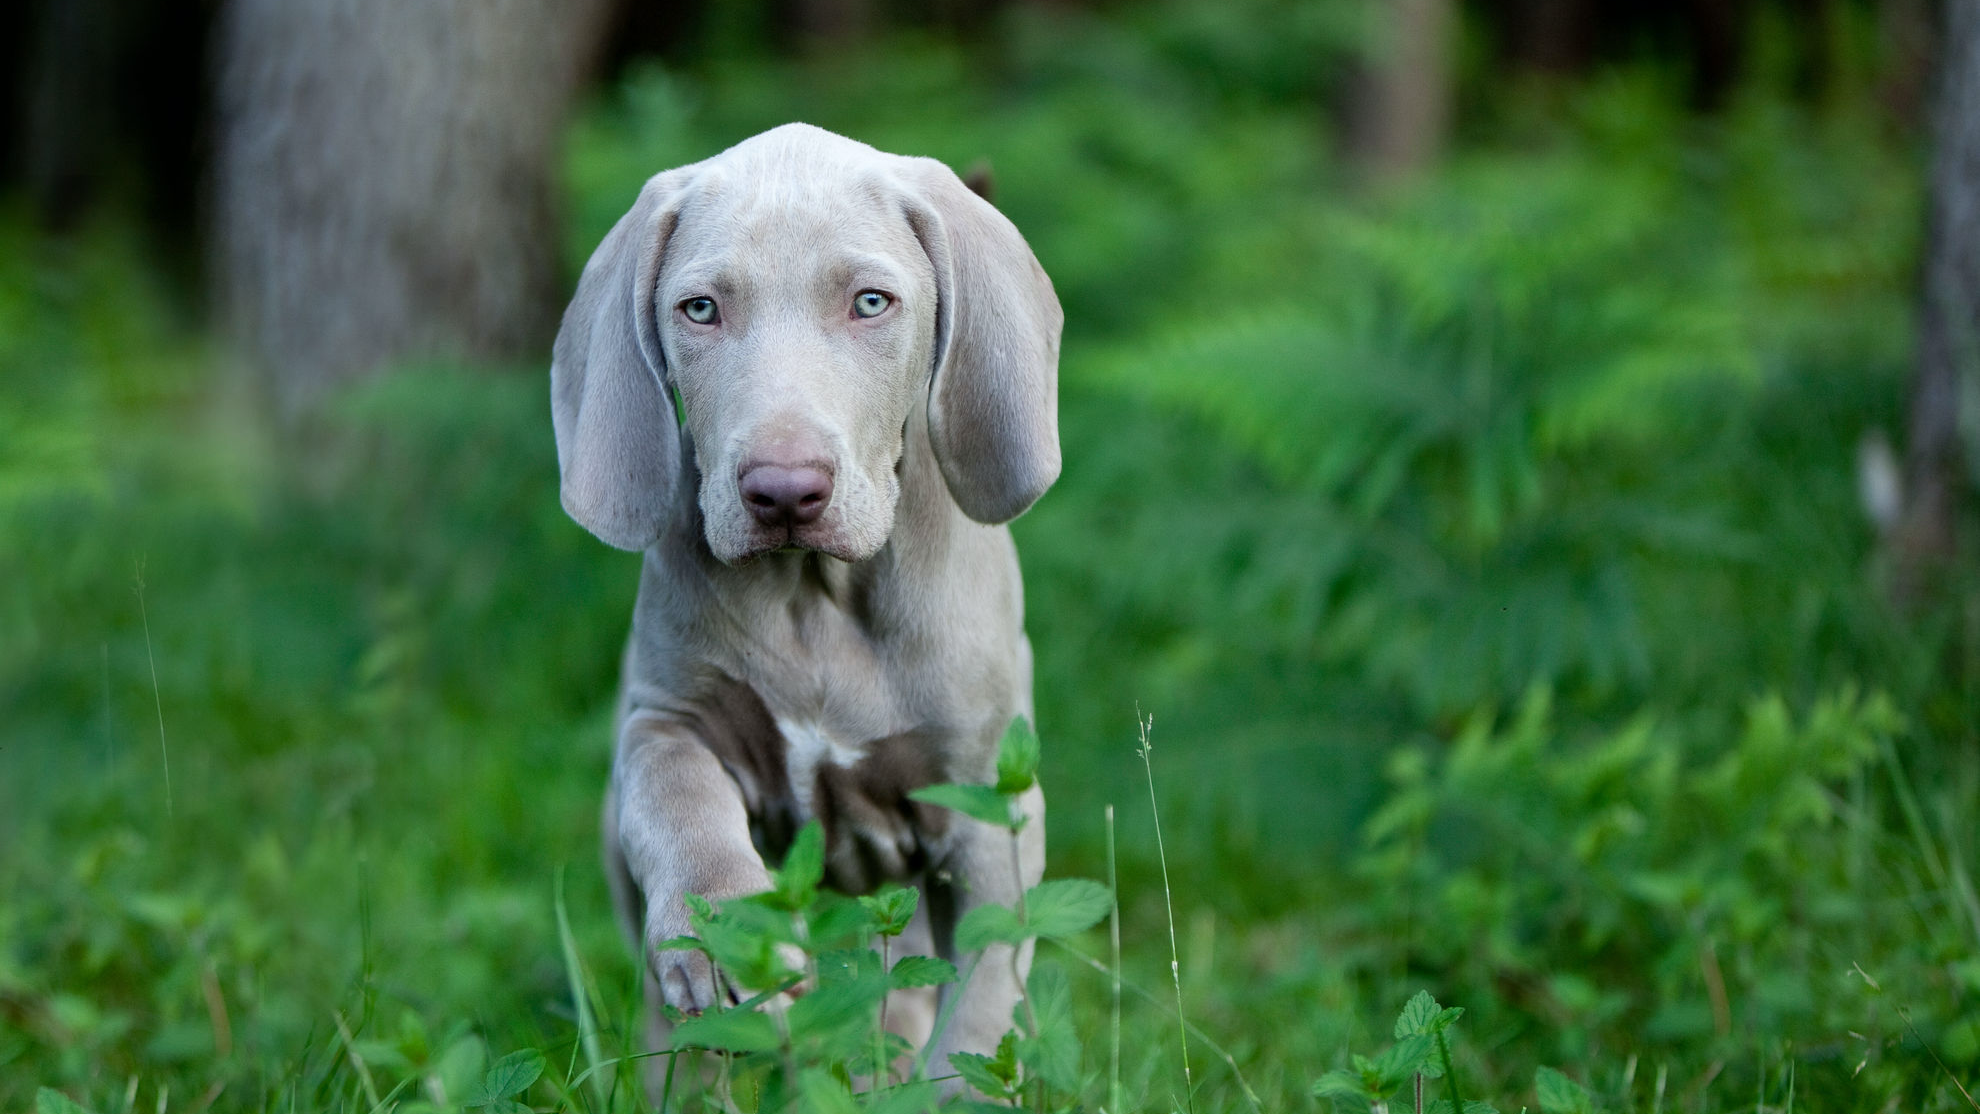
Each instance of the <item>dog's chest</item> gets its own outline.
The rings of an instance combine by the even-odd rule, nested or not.
[[[785,774],[800,817],[807,820],[816,816],[817,787],[821,768],[827,766],[842,770],[853,770],[867,754],[863,746],[851,744],[834,737],[822,724],[813,719],[777,717],[774,721],[783,741]]]

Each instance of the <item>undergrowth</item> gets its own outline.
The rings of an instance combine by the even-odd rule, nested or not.
[[[1010,1046],[981,1062],[901,1068],[870,1014],[887,979],[948,977],[879,949],[902,897],[846,902],[810,888],[804,858],[784,863],[782,897],[702,916],[707,947],[811,942],[804,972],[754,971],[759,987],[812,988],[781,1013],[683,1024],[729,1054],[729,1101],[740,1108],[920,1106],[937,1077],[961,1070],[1008,1109],[1321,1110],[1487,1103],[1502,1111],[1967,1111],[1979,1064],[1980,595],[1963,582],[1915,618],[1883,606],[1873,530],[1856,504],[1856,444],[1900,428],[1919,208],[1914,152],[1861,104],[1801,104],[1761,77],[1716,118],[1686,115],[1671,76],[1649,65],[1610,72],[1528,111],[1506,92],[1506,134],[1475,136],[1440,174],[1388,193],[1346,190],[1314,112],[1313,57],[1335,57],[1346,33],[1318,6],[1247,0],[1238,21],[1222,5],[1150,4],[1116,17],[1026,5],[986,52],[905,40],[830,59],[639,72],[591,109],[571,140],[572,259],[580,261],[648,174],[797,116],[960,166],[985,156],[1066,305],[1060,485],[1020,523],[1056,879],[1109,878],[1064,894],[1119,914],[1105,934],[1069,917],[1044,936]],[[275,439],[232,397],[223,354],[114,219],[56,240],[9,212],[0,228],[0,1109],[97,1110],[642,1109],[640,982],[594,862],[613,685],[638,569],[573,526],[559,509],[542,369],[408,367],[346,396],[315,426]],[[1135,701],[1162,714],[1160,760],[1136,769]],[[1028,933],[1057,898],[1031,899],[995,932]],[[682,1068],[674,1096],[702,1102],[704,1070]]]

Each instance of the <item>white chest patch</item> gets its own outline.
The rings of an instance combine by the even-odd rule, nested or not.
[[[821,764],[848,767],[854,765],[864,756],[863,751],[834,739],[815,722],[777,718],[776,724],[786,743],[786,768],[793,794],[804,817],[809,818],[814,815],[813,798],[817,772]]]

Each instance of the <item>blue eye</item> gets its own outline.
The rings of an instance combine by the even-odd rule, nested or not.
[[[692,322],[705,325],[714,323],[719,320],[719,310],[713,299],[704,296],[689,299],[681,303],[679,307],[682,313]]]
[[[893,303],[891,295],[875,290],[866,290],[856,294],[852,308],[857,317],[870,318],[880,315]]]

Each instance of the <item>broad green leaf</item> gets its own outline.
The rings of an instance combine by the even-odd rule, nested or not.
[[[963,1079],[978,1091],[989,1097],[1008,1099],[1012,1094],[1011,1081],[1001,1069],[1005,1067],[992,1058],[978,1054],[958,1052],[949,1057],[950,1065]]]
[[[1111,908],[1112,896],[1107,887],[1095,881],[1084,879],[1056,879],[1043,882],[1031,888],[1026,894],[1025,909],[1027,934],[1046,937],[1070,936],[1086,929],[1105,917]]]
[[[88,1110],[64,1093],[43,1086],[36,1092],[36,1114],[91,1114]]]
[[[870,1114],[922,1114],[934,1108],[939,1099],[939,1086],[932,1082],[924,1081],[895,1087],[882,1092],[869,1108]]]
[[[1401,1039],[1374,1059],[1371,1066],[1378,1080],[1377,1087],[1384,1097],[1395,1092],[1423,1069],[1436,1051],[1435,1037],[1425,1032]]]
[[[1008,797],[1025,792],[1036,782],[1036,775],[1040,759],[1040,740],[1026,719],[1019,717],[1013,719],[1000,740],[996,766],[997,772],[996,791]]]
[[[957,981],[958,972],[951,962],[936,957],[909,955],[897,961],[888,977],[889,985],[896,988],[943,985]]]
[[[800,1074],[798,1086],[802,1109],[813,1114],[861,1114],[861,1108],[845,1085],[826,1070],[814,1067],[804,1069]]]
[[[870,948],[859,947],[833,950],[819,954],[814,961],[819,981],[823,983],[840,982],[873,977],[880,974],[880,956]]]
[[[1543,1114],[1595,1114],[1591,1095],[1579,1084],[1554,1068],[1542,1066],[1536,1070],[1535,1079],[1536,1095]]]
[[[912,791],[909,795],[914,800],[951,809],[986,823],[1005,828],[1021,828],[1024,818],[1017,815],[1008,800],[993,787],[988,785],[963,785],[946,783],[929,786]]]
[[[787,1017],[793,1040],[825,1044],[843,1044],[850,1037],[864,1043],[874,1022],[880,1002],[887,992],[887,984],[875,971],[873,976],[821,985],[798,999],[789,1009]]]
[[[804,912],[809,947],[816,949],[863,944],[874,927],[874,919],[868,908],[856,900],[826,890],[818,892]]]
[[[1031,935],[1019,921],[1014,910],[1002,905],[984,905],[972,910],[961,919],[955,933],[955,947],[964,952],[976,951],[991,943],[999,942],[1017,944]]]
[[[471,1107],[488,1106],[521,1093],[537,1080],[542,1073],[545,1063],[542,1053],[533,1049],[525,1049],[505,1055],[488,1068],[474,1094],[464,1104]]]
[[[1356,1073],[1343,1069],[1335,1069],[1325,1074],[1313,1085],[1312,1092],[1315,1096],[1321,1097],[1350,1099],[1365,1103],[1377,1102],[1377,1097],[1370,1092]]]
[[[845,1061],[845,1069],[855,1077],[872,1077],[880,1074],[879,1065],[889,1069],[906,1057],[913,1057],[919,1049],[899,1034],[883,1031],[878,1035],[877,1046],[870,1034],[862,1042],[859,1051]]]
[[[919,890],[914,887],[889,884],[874,894],[860,897],[859,902],[873,917],[878,932],[884,936],[898,936],[911,921],[918,904]]]
[[[1424,1032],[1428,1021],[1439,1012],[1440,1007],[1428,992],[1420,990],[1406,1004],[1393,1027],[1393,1037],[1400,1039]]]
[[[814,819],[803,826],[795,836],[782,865],[773,872],[773,892],[776,904],[786,910],[802,909],[811,902],[823,877],[824,843],[822,824]]]
[[[1052,1087],[1063,1092],[1077,1091],[1080,1081],[1080,1043],[1073,1021],[1070,989],[1064,970],[1056,966],[1038,965],[1032,969],[1027,990],[1037,1027],[1036,1034],[1019,1040],[1016,1044],[1019,1057],[1028,1068]],[[1015,1007],[1015,1021],[1024,1014],[1023,1002]]]
[[[1464,1114],[1499,1114],[1496,1108],[1488,1103],[1479,1101],[1465,1100],[1463,1104]],[[1426,1109],[1426,1114],[1450,1114],[1452,1107],[1449,1099],[1440,1099],[1432,1102]]]
[[[675,1025],[672,1036],[673,1046],[678,1049],[695,1047],[740,1052],[770,1051],[779,1048],[779,1038],[771,1018],[756,1010],[731,1009],[688,1018]]]

